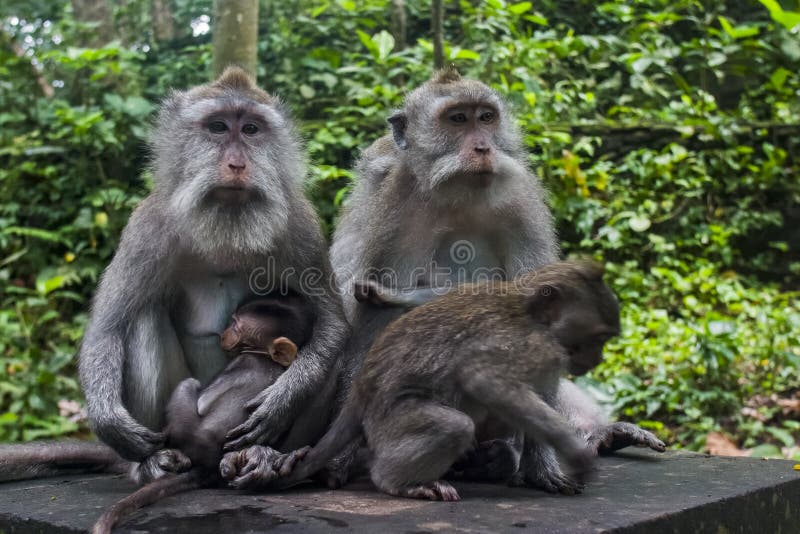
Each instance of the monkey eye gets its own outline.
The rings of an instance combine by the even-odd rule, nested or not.
[[[219,134],[228,131],[228,125],[224,122],[219,120],[215,120],[208,123],[207,128],[212,133]]]
[[[449,118],[451,122],[456,123],[464,123],[468,120],[466,114],[462,113],[455,113],[451,115],[450,114]]]
[[[479,120],[482,122],[486,123],[490,123],[494,120],[495,116],[496,115],[492,112],[484,112],[479,116]]]
[[[254,135],[259,132],[259,127],[256,125],[252,123],[247,123],[242,126],[241,132],[247,135]]]

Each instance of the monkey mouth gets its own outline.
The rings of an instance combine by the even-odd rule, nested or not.
[[[257,198],[258,194],[255,188],[237,184],[235,185],[227,185],[215,187],[209,191],[208,196],[209,200],[216,203],[231,204],[240,204]]]

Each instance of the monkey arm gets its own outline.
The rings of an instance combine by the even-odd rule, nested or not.
[[[292,255],[278,263],[294,267],[301,277],[295,284],[314,309],[316,319],[311,339],[300,350],[295,361],[275,382],[247,405],[249,409],[256,408],[247,421],[230,432],[227,437],[226,450],[236,450],[252,444],[274,444],[294,422],[306,407],[310,399],[321,391],[334,369],[334,364],[341,353],[349,332],[327,256],[319,251],[324,250],[324,241],[317,225],[305,224],[306,235],[293,237],[296,246],[285,248],[292,251]],[[315,233],[309,232],[308,228],[315,228]]]
[[[553,225],[552,216],[544,201],[544,191],[535,176],[531,175],[531,180],[524,180],[525,190],[515,193],[516,202],[521,203],[513,213],[524,213],[529,217],[510,222],[507,232],[509,237],[507,255],[505,259],[505,268],[509,278],[514,278],[524,273],[554,262],[558,261],[560,253]]]
[[[580,479],[591,467],[594,455],[562,416],[528,386],[506,377],[493,376],[484,369],[473,369],[469,366],[465,366],[459,375],[459,379],[465,390],[473,399],[480,400],[493,414],[512,426],[523,430],[527,439],[532,438],[552,446],[566,459],[575,475]]]
[[[163,348],[164,329],[172,328],[168,323],[159,325],[160,304],[154,303],[154,296],[163,285],[165,271],[169,269],[168,254],[171,244],[171,236],[166,232],[160,206],[149,196],[133,214],[123,233],[117,253],[103,275],[93,302],[91,318],[84,337],[79,355],[79,373],[86,398],[90,425],[97,435],[126,459],[141,461],[162,446],[163,436],[147,428],[132,416],[125,392],[130,389],[153,387],[153,384],[124,384],[130,379],[130,360],[136,356],[148,356],[146,349],[136,355],[132,354],[132,340],[147,340],[150,347]],[[158,380],[158,376],[148,376],[142,380]],[[160,418],[162,414],[149,413],[153,417]],[[141,370],[144,362],[136,362]],[[141,414],[148,410],[137,410]]]

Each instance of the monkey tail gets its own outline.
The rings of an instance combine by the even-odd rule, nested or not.
[[[276,482],[275,487],[282,489],[295,485],[322,470],[328,461],[335,457],[349,443],[360,436],[362,429],[361,423],[364,409],[361,402],[356,400],[351,389],[351,394],[344,404],[343,408],[327,432],[299,463],[290,475]]]
[[[154,503],[166,497],[179,493],[202,487],[206,477],[199,469],[192,469],[187,472],[158,479],[143,486],[131,494],[118,501],[99,518],[92,528],[92,534],[110,534],[113,527],[125,517],[139,509]]]
[[[118,456],[110,447],[98,442],[65,440],[63,441],[47,441],[4,445],[0,446],[0,482],[73,474],[100,472],[125,473],[131,464]]]

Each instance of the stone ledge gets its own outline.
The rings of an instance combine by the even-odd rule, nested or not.
[[[602,533],[785,533],[800,532],[800,472],[792,470],[792,461],[715,457],[683,452],[656,453],[630,449],[600,460],[597,477],[581,496],[570,497],[550,495],[540,491],[487,484],[455,483],[463,501],[452,503],[420,501],[390,497],[374,491],[368,481],[361,481],[336,491],[308,487],[277,494],[242,493],[231,490],[203,490],[173,496],[156,505],[140,510],[116,531],[129,533],[162,532],[199,534],[281,532],[335,533],[358,532],[471,532]],[[134,489],[133,484],[118,475],[73,476],[0,484],[0,533],[63,533],[86,532],[105,508]]]

